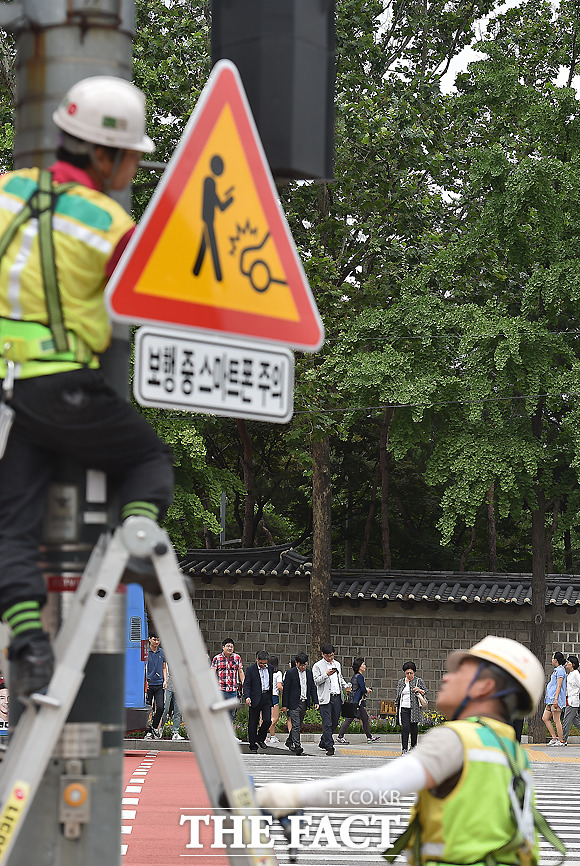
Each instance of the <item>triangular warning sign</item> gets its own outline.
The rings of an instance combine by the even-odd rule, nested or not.
[[[324,337],[323,327],[278,197],[237,69],[230,61],[220,61],[215,67],[159,185],[105,292],[111,317],[136,323],[160,323],[269,341],[308,350],[320,348]]]

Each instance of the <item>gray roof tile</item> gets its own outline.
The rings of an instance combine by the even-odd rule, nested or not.
[[[351,604],[358,604],[361,599],[373,600],[382,605],[391,602],[398,602],[410,607],[417,602],[425,602],[435,608],[440,604],[453,604],[462,608],[469,604],[531,605],[531,574],[511,573],[380,570],[350,570],[332,570],[330,596],[337,605],[344,598]],[[180,563],[182,570],[193,577],[207,583],[219,578],[236,575],[238,579],[253,578],[253,582],[263,583],[266,577],[271,576],[290,584],[295,580],[311,578],[312,561],[286,545],[249,549],[189,550]],[[580,575],[547,575],[546,605],[575,608],[580,605]]]

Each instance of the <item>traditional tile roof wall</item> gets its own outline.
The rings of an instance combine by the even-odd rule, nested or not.
[[[374,599],[378,601],[421,602],[434,605],[443,603],[464,604],[500,604],[531,605],[531,574],[520,573],[442,572],[394,571],[383,572],[340,572],[332,571],[331,598],[343,598]],[[567,606],[571,607],[580,605],[580,575],[549,575],[547,580],[546,605]]]
[[[454,572],[353,570],[332,570],[331,575],[331,602],[338,604],[343,600],[373,600],[381,606],[394,601],[412,606],[418,601],[434,607],[447,603],[457,606],[476,604],[531,605],[531,573]],[[262,584],[270,577],[276,577],[288,585],[293,579],[310,578],[312,570],[312,562],[288,546],[274,546],[263,548],[245,549],[193,550],[188,552],[180,563],[183,571],[205,583],[211,583],[215,577],[228,577],[231,583],[237,583],[240,578],[253,578],[256,585]],[[560,606],[574,608],[580,605],[580,575],[557,575],[547,577],[546,606]]]
[[[210,582],[215,577],[224,576],[230,578],[230,582],[235,583],[239,577],[254,577],[256,583],[263,583],[267,577],[278,577],[287,583],[293,578],[309,578],[311,574],[312,564],[307,558],[297,553],[288,545],[259,548],[224,550],[196,550],[188,551],[180,563],[182,570],[195,578],[199,577],[204,582]]]

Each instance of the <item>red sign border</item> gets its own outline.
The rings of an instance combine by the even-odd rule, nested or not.
[[[107,300],[112,317],[150,324],[164,324],[267,341],[316,351],[324,342],[324,330],[305,275],[279,202],[269,169],[237,69],[230,61],[220,61],[216,66],[184,133],[179,147],[138,228],[115,272],[107,291]],[[160,231],[178,204],[185,182],[189,179],[226,104],[230,107],[268,226],[284,271],[299,317],[298,322],[234,310],[134,292],[134,288],[154,251]]]

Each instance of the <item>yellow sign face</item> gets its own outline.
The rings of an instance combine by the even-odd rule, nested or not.
[[[255,187],[239,137],[230,106],[226,104],[175,209],[158,241],[156,252],[144,270],[136,292],[179,300],[297,321],[299,317]]]
[[[161,323],[269,341],[312,351],[322,346],[324,331],[278,197],[237,70],[229,61],[221,61],[215,67],[159,185],[105,292],[112,318],[144,323]]]
[[[18,780],[8,798],[4,808],[0,817],[0,863],[4,862],[4,858],[9,847],[12,836],[17,825],[20,820],[30,792],[30,787],[28,783]]]

